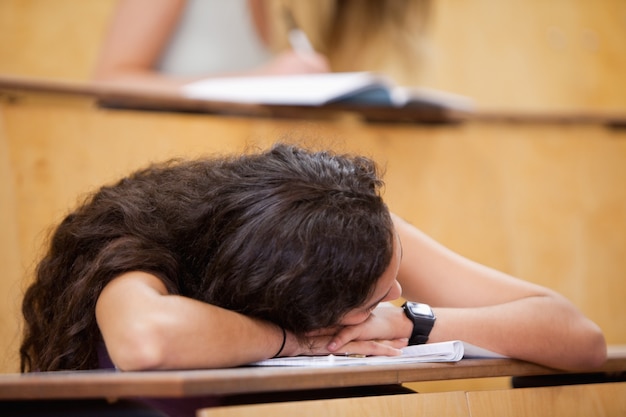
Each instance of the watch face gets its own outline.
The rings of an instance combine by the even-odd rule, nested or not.
[[[427,304],[417,303],[410,303],[408,305],[410,309],[413,314],[428,317],[433,317],[433,314],[431,309]]]

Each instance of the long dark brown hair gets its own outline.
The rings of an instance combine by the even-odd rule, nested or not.
[[[35,281],[26,291],[22,308],[26,326],[20,351],[22,371],[90,369],[98,367],[97,346],[102,339],[95,318],[95,305],[101,291],[108,282],[125,272],[136,270],[152,273],[162,280],[170,293],[182,295],[273,322],[298,335],[336,324],[346,312],[363,304],[388,265],[392,255],[393,225],[380,193],[382,183],[373,160],[362,157],[308,151],[294,146],[280,144],[265,152],[231,157],[169,162],[150,166],[96,192],[60,223],[52,235],[47,253],[37,267]]]

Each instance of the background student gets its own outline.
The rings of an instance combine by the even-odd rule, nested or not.
[[[314,73],[333,71],[375,70],[394,73],[393,68],[403,67],[409,73],[416,74],[421,34],[427,1],[404,0],[347,2],[324,0],[313,2],[304,2],[265,0],[236,0],[225,2],[214,0],[121,0],[116,8],[100,52],[94,75],[96,79],[137,87],[144,86],[169,89],[199,78],[222,76]],[[314,48],[304,51],[288,41],[290,30],[300,26]]]

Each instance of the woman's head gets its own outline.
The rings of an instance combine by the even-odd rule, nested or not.
[[[95,304],[102,288],[119,274],[134,270],[146,271],[161,278],[170,292],[194,298],[276,323],[297,334],[337,324],[345,314],[366,303],[392,259],[394,234],[389,212],[380,195],[382,182],[372,161],[362,157],[308,151],[294,146],[277,145],[266,152],[229,157],[155,164],[95,193],[61,223],[52,236],[47,254],[38,265],[36,278],[25,294],[23,309],[26,325],[21,351],[22,368],[46,370],[92,368],[97,366],[96,346],[101,338],[95,319]]]
[[[208,221],[216,227],[205,238],[215,240],[216,248],[207,258],[211,258],[203,272],[202,293],[205,300],[250,315],[273,321],[296,333],[300,333],[337,324],[345,313],[365,303],[374,286],[389,264],[393,253],[393,228],[389,213],[379,193],[382,184],[373,162],[365,158],[335,155],[327,152],[309,152],[295,147],[279,145],[266,153],[243,158],[247,161],[234,164],[238,184],[222,194],[217,208]]]

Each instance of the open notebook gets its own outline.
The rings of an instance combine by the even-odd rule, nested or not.
[[[301,106],[319,106],[331,104],[338,104],[350,106],[370,106],[396,108],[441,108],[464,112],[473,112],[473,102],[467,97],[437,90],[415,87],[406,87],[398,86],[388,77],[372,72],[341,72],[333,73],[290,75],[224,77],[204,79],[187,84],[182,87],[182,94],[189,98],[210,101],[255,104]]]
[[[401,356],[377,356],[359,357],[334,355],[316,356],[306,356],[288,357],[268,359],[250,364],[256,366],[282,366],[305,367],[321,367],[367,365],[385,365],[428,362],[456,362],[464,358],[504,358],[504,356],[462,341],[458,340],[410,346],[403,349]]]

